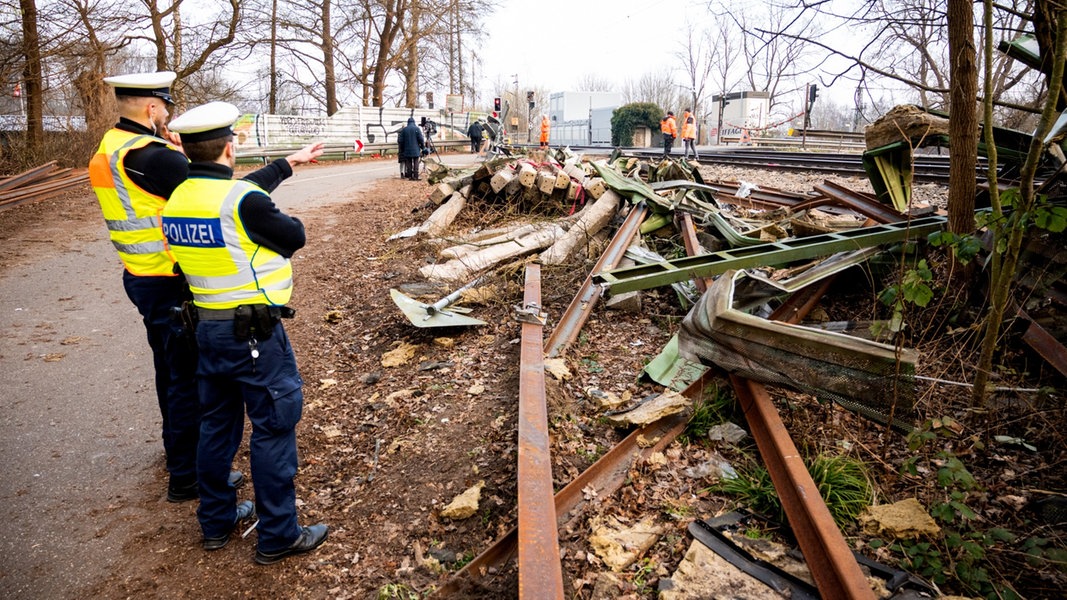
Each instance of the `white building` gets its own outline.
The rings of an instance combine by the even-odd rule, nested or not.
[[[760,91],[732,92],[723,96],[713,96],[710,111],[710,120],[709,142],[718,144],[738,142],[742,136],[742,131],[747,129],[751,136],[754,130],[759,130],[767,127],[770,104],[769,93]]]
[[[622,103],[622,94],[613,92],[557,92],[550,95],[548,115],[551,123],[550,145],[555,146],[572,146],[611,145],[611,115]]]

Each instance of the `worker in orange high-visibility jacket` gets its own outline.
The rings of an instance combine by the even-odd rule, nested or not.
[[[684,153],[684,158],[688,160],[691,149],[695,159],[699,159],[695,144],[696,131],[695,118],[689,108],[686,108],[683,113],[682,121],[681,136],[683,141]]]
[[[663,134],[664,158],[668,157],[674,142],[678,134],[674,113],[672,111],[668,111],[666,116],[661,119],[661,133]]]
[[[542,118],[540,126],[540,147],[548,147],[549,143],[550,122],[547,115],[542,115]]]

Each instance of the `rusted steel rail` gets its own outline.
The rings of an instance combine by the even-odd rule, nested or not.
[[[30,182],[48,177],[56,166],[57,162],[53,160],[39,166],[17,174],[0,179],[0,191],[8,191],[27,184]]]
[[[688,256],[694,256],[704,253],[697,238],[696,230],[693,219],[691,214],[687,212],[680,212],[680,218],[681,222],[679,227],[683,240],[684,245]],[[709,284],[709,278],[698,277],[693,280],[698,290],[702,293],[706,292]]]
[[[88,181],[87,171],[81,170],[80,172],[68,173],[59,179],[49,180],[43,183],[19,187],[9,190],[0,193],[0,208],[12,206],[28,201],[41,200],[62,192],[71,187]]]
[[[553,492],[551,458],[549,447],[543,349],[543,325],[538,321],[541,311],[541,293],[540,264],[530,263],[526,268],[523,308],[526,316],[521,325],[518,437],[518,493],[519,599],[563,599],[563,584]]]
[[[1014,306],[1016,315],[1029,324],[1023,334],[1022,339],[1054,368],[1062,374],[1067,375],[1067,348],[1025,312],[1021,306]]]
[[[610,270],[618,265],[649,211],[647,206],[643,201],[632,207],[627,217],[585,280],[580,289],[560,318],[545,344],[545,356],[553,358],[559,355],[577,336],[580,329],[588,319],[599,297],[601,288],[592,284],[592,275],[606,269]]]
[[[610,496],[622,486],[635,460],[647,457],[653,453],[661,451],[686,429],[687,417],[683,415],[674,415],[635,430],[557,493],[554,500],[558,526],[578,518],[589,501],[584,490],[594,489],[598,498]],[[433,597],[445,598],[507,563],[515,554],[518,543],[518,529],[513,528],[476,557],[440,588]],[[710,370],[681,393],[691,400],[699,399],[712,382],[714,372]],[[643,448],[639,445],[639,440],[657,440],[652,446]]]
[[[732,381],[760,449],[820,591],[827,598],[873,598],[873,594],[803,464],[765,390],[757,383],[734,377]],[[551,528],[556,550],[552,568],[562,570],[558,558],[558,525],[579,517],[586,498],[585,490],[594,489],[599,497],[609,496],[622,485],[635,457],[663,449],[685,430],[686,418],[675,416],[635,431],[555,495],[553,505],[556,527],[542,521],[544,528]],[[524,574],[541,566],[524,562],[526,533],[532,522],[524,518],[529,509],[524,506],[522,463],[524,441],[523,426],[530,420],[520,405],[520,429],[519,524],[474,559],[439,589],[435,597],[448,597],[506,563],[518,549],[520,598],[533,591],[524,585]],[[831,278],[794,294],[776,311],[772,318],[797,323],[812,309],[831,283]],[[520,403],[526,395],[522,388],[527,376],[527,353],[536,350],[527,344],[527,326],[540,330],[538,325],[523,323],[522,369],[520,387]],[[714,370],[708,370],[701,379],[689,386],[682,394],[691,399],[699,398],[710,383]],[[637,444],[638,438],[659,440],[653,447],[642,450]],[[544,391],[543,360],[535,358],[539,365],[542,400]],[[532,280],[527,270],[527,295]],[[543,519],[546,512],[542,507],[537,517]],[[551,484],[551,468],[549,464],[547,478]],[[531,307],[528,295],[524,301],[526,307]],[[579,295],[570,308],[578,306]],[[540,303],[539,293],[534,303]]]
[[[730,380],[794,534],[821,595],[825,599],[873,599],[874,595],[868,582],[829,511],[800,456],[766,390],[762,384],[731,374]],[[803,319],[830,286],[833,278],[828,278],[816,286],[811,286],[792,296],[772,314],[772,319],[795,323]]]
[[[794,534],[821,595],[825,599],[875,599],[872,590],[831,515],[786,429],[763,384],[732,375],[730,379]]]
[[[825,195],[828,201],[833,201],[850,208],[861,214],[882,224],[896,222],[903,220],[907,217],[895,210],[890,206],[882,203],[868,195],[852,190],[831,181],[826,181],[822,184],[814,185],[815,190]],[[795,208],[806,208],[810,205],[806,204]]]

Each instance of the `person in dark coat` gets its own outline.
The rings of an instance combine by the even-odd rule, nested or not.
[[[481,149],[483,137],[483,129],[480,118],[471,124],[467,132],[471,142],[471,153],[479,153]]]
[[[407,124],[398,134],[398,154],[401,167],[402,177],[406,179],[418,180],[418,162],[425,148],[425,138],[422,131],[418,126],[413,117],[409,117]]]

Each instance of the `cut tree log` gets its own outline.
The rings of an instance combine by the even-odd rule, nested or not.
[[[867,149],[877,148],[897,142],[904,141],[915,147],[935,142],[937,138],[948,135],[948,119],[928,113],[918,106],[910,105],[897,105],[864,129],[865,142]]]
[[[607,190],[597,201],[583,209],[582,215],[563,237],[557,241],[540,256],[542,263],[548,265],[560,264],[568,259],[575,249],[602,229],[609,223],[617,211],[622,201],[622,196],[611,190]]]
[[[465,281],[471,279],[473,275],[503,261],[535,252],[552,244],[566,233],[559,224],[549,223],[543,228],[518,239],[486,248],[460,259],[451,260],[443,264],[427,265],[419,269],[421,276],[436,281]]]
[[[460,190],[452,194],[449,199],[436,209],[419,228],[419,232],[431,236],[437,236],[441,234],[448,228],[465,206],[470,189],[469,185]]]
[[[439,257],[446,259],[457,259],[486,248],[499,244],[515,240],[544,228],[545,223],[531,223],[507,230],[491,237],[452,246],[439,251]]]

